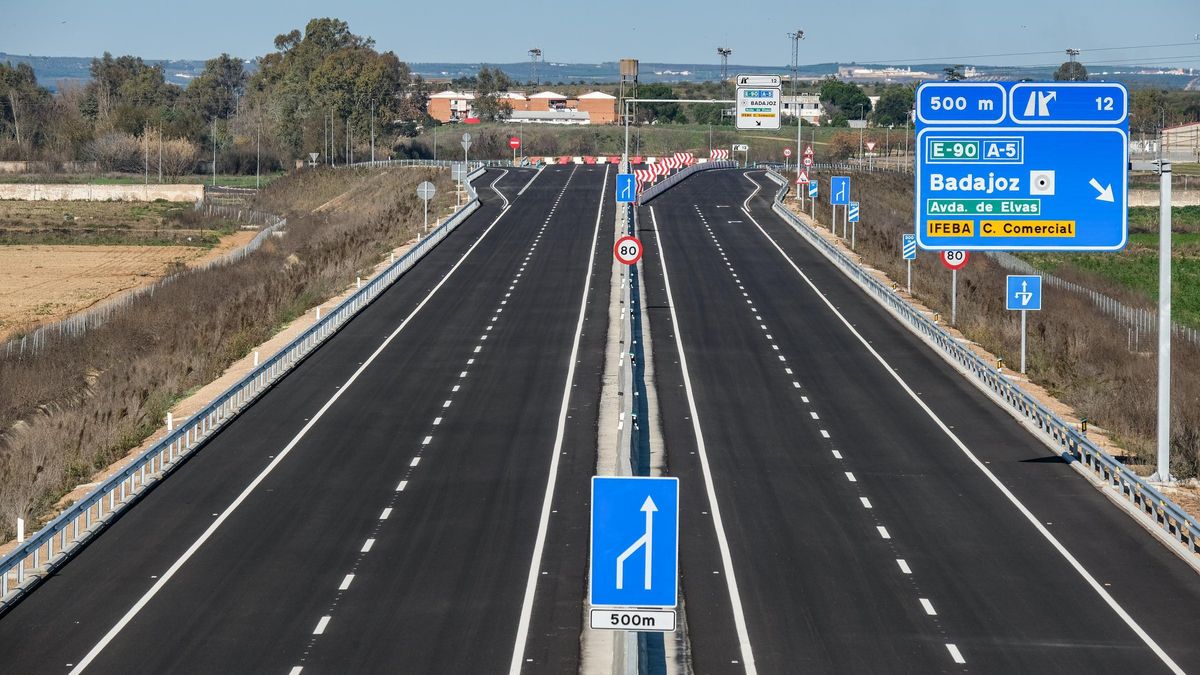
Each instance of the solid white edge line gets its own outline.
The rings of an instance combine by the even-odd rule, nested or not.
[[[550,460],[549,474],[536,537],[510,665],[510,675],[517,675],[521,672],[535,597],[538,578],[538,571],[541,566],[559,464],[575,370],[585,319],[601,223],[603,215],[609,170],[606,164],[588,263],[575,334],[573,342],[558,420],[555,440]]]
[[[134,604],[71,671],[71,675],[82,673],[99,654],[174,576],[245,500],[290,453],[332,406],[370,366],[453,275],[471,254],[483,241],[509,209],[504,208],[478,238],[443,277],[397,327],[361,365],[275,457],[241,492],[153,585]]]
[[[1160,659],[1172,672],[1183,675],[1184,671],[1166,653],[1082,565],[1057,538],[1052,535],[1038,519],[983,463],[916,393],[897,372],[817,287],[748,211],[743,210],[764,236],[804,281],[878,362],[883,368],[959,449],[1018,510],[1118,616]],[[754,181],[746,176],[757,187],[762,188]]]
[[[748,675],[756,675],[757,671],[729,547],[718,502],[716,498],[714,482],[708,458],[689,373],[681,335],[682,331],[677,315],[667,268],[662,240],[653,205],[649,209],[653,225],[663,277],[684,384],[706,490],[719,547],[725,579],[730,596],[735,626],[738,636],[743,665]]]

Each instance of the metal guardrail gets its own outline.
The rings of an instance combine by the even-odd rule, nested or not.
[[[720,169],[738,168],[737,162],[731,161],[711,161],[703,163],[694,164],[681,170],[658,183],[643,191],[639,198],[638,204],[645,204],[655,197],[689,176],[701,171]]]
[[[773,210],[787,221],[805,239],[918,334],[938,349],[946,358],[967,371],[977,383],[1038,429],[1068,461],[1076,461],[1088,468],[1093,476],[1103,482],[1110,492],[1125,499],[1195,559],[1200,559],[1200,551],[1195,538],[1200,535],[1200,523],[1149,483],[1095,445],[1084,435],[1042,405],[1037,400],[996,370],[880,281],[784,206],[781,201],[788,187],[784,178],[773,171],[767,171],[768,178],[781,186],[774,199]]]
[[[447,168],[463,162],[455,160],[400,159],[367,161],[338,165],[334,168],[384,168],[418,166]],[[510,168],[514,166],[512,160],[470,160],[467,164],[474,169],[482,167],[499,167]]]
[[[45,526],[28,540],[0,560],[0,613],[5,611],[49,573],[67,561],[73,551],[101,532],[112,519],[135,501],[147,489],[166,477],[176,466],[284,376],[390,286],[479,207],[478,196],[469,181],[483,173],[482,167],[468,176],[468,203],[396,261],[270,358],[226,390],[207,406],[175,429]]]

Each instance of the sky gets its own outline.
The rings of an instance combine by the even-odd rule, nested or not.
[[[289,2],[209,0],[203,2],[112,0],[62,1],[0,0],[0,52],[46,56],[96,56],[106,51],[158,59],[207,59],[224,51],[247,59],[273,51],[273,36],[303,26],[309,18],[333,15],[348,22],[353,32],[375,38],[379,50],[391,50],[408,62],[516,62],[528,59],[527,50],[539,46],[548,62],[594,63],[634,57],[646,62],[717,63],[716,47],[732,48],[731,64],[763,65],[790,64],[789,31],[805,31],[799,62],[958,62],[1000,65],[1058,64],[1066,47],[1083,48],[1082,62],[1171,64],[1200,68],[1200,13],[1195,0],[1035,0],[924,2],[869,0],[766,3],[723,0],[456,0],[436,2],[342,0],[336,3],[299,0]]]

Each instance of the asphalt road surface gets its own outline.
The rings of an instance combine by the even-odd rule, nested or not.
[[[491,171],[477,182],[483,206],[404,277],[33,594],[0,619],[0,671],[15,673],[64,673],[81,666],[95,673],[186,673],[505,672],[513,662],[534,673],[577,670],[587,551],[586,495],[595,464],[597,411],[607,316],[612,207],[600,199],[613,182],[611,167],[567,165],[534,171]]]
[[[1200,577],[1115,507],[849,281],[769,209],[776,187],[759,172],[717,171],[698,174],[640,208],[640,235],[646,247],[645,282],[669,472],[681,480],[681,576],[693,665],[697,673],[757,672],[992,672],[996,673],[1200,671]]]

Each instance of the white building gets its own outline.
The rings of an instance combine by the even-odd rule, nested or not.
[[[819,125],[824,112],[819,96],[814,94],[801,94],[794,97],[790,95],[781,96],[781,116],[796,116],[798,113],[802,120],[811,124]]]

